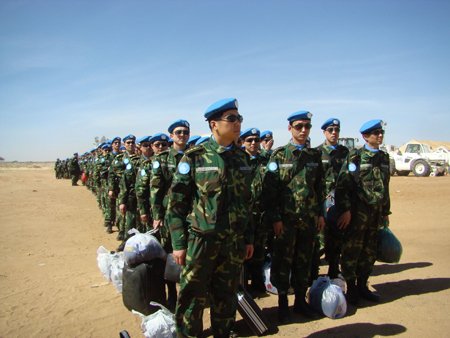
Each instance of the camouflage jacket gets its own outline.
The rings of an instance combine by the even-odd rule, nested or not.
[[[250,161],[252,169],[253,174],[252,187],[252,192],[254,204],[253,207],[253,212],[257,212],[262,213],[264,208],[261,199],[263,188],[264,172],[269,161],[270,157],[270,152],[259,152],[255,158],[251,158]]]
[[[173,176],[176,170],[178,164],[183,156],[184,155],[173,148],[171,148],[154,157],[150,182],[150,204],[152,208],[153,218],[155,220],[163,220],[165,216],[165,212],[168,204],[168,191],[172,183]]]
[[[351,209],[358,200],[368,204],[377,205],[382,205],[382,216],[390,215],[390,208],[389,185],[390,178],[389,163],[389,155],[381,150],[375,153],[364,148],[352,150],[347,156],[341,170],[336,187],[336,205],[338,217],[339,216]],[[359,170],[359,175],[355,178]]]
[[[140,215],[146,215],[150,216],[151,211],[149,202],[150,200],[150,182],[152,171],[152,164],[154,156],[151,156],[143,161],[140,165],[140,171],[137,172],[136,179],[135,188],[137,200],[137,205]]]
[[[273,223],[281,221],[295,220],[305,216],[323,216],[324,211],[322,206],[326,196],[324,171],[321,159],[321,150],[305,148],[301,151],[290,142],[286,146],[278,147],[272,154],[265,173],[263,198],[267,216],[269,221]]]
[[[68,164],[68,167],[69,171],[77,172],[78,173],[80,172],[80,168],[78,162],[78,158],[76,158],[75,156],[71,158]]]
[[[119,187],[120,181],[122,177],[126,167],[129,162],[129,156],[127,152],[120,153],[115,156],[109,168],[108,177],[108,191],[113,191],[117,198],[119,194],[120,189]]]
[[[340,170],[345,159],[349,152],[348,148],[338,144],[335,150],[325,142],[320,146],[316,148],[322,151],[322,162],[325,174],[326,184],[326,192],[328,193],[335,188],[336,182],[339,175]],[[334,159],[336,162],[335,167],[333,166],[332,160],[326,155],[324,151],[326,151],[332,159]],[[339,167],[339,171],[334,168]]]
[[[131,154],[128,158],[124,159],[124,163],[126,163],[126,166],[119,184],[120,192],[118,198],[119,204],[124,204],[131,208],[136,208],[137,204],[135,187],[136,179],[136,175],[139,170],[140,164],[144,159],[142,157],[135,154]]]
[[[223,238],[230,236],[243,235],[246,244],[253,244],[254,234],[252,215],[252,199],[251,188],[252,176],[249,157],[244,151],[233,144],[231,149],[227,150],[218,144],[212,139],[186,151],[173,177],[173,181],[169,193],[169,202],[167,210],[167,218],[172,238],[173,250],[187,249],[187,240],[189,232],[205,235],[210,234]]]

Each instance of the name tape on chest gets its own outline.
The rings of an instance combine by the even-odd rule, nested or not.
[[[220,169],[217,167],[199,167],[195,169],[199,172],[215,171],[217,171]]]

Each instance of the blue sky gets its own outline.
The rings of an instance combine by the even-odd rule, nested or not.
[[[385,142],[398,147],[412,139],[449,141],[450,109],[450,1],[205,1],[40,1],[3,1],[0,5],[0,155],[8,161],[45,161],[69,157],[76,151],[81,153],[92,149],[95,136],[122,137],[131,133],[139,137],[167,131],[167,127],[178,118],[191,122],[191,133],[205,135],[210,132],[202,115],[208,106],[219,99],[234,97],[238,99],[243,119],[242,129],[253,127],[274,132],[276,147],[285,144],[290,138],[286,118],[295,111],[308,110],[313,114],[311,135],[313,147],[324,141],[320,127],[330,116],[341,119],[341,136],[361,138],[358,131],[363,123],[376,118],[387,121]]]

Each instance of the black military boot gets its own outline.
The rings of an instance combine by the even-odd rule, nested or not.
[[[356,281],[353,279],[349,280],[346,280],[347,287],[346,298],[349,303],[355,306],[357,306],[361,305],[362,301],[362,300],[359,295],[358,292],[356,285]]]
[[[110,222],[109,222],[106,232],[110,234],[111,233],[113,233],[112,227],[112,223]]]
[[[361,297],[367,300],[374,302],[378,302],[380,298],[380,296],[379,295],[375,293],[370,291],[367,286],[368,277],[361,277],[357,279],[357,289],[360,296]]]
[[[318,313],[313,309],[312,309],[306,301],[305,296],[306,298],[306,289],[301,289],[300,291],[296,291],[295,293],[294,312],[295,313],[301,314],[306,317],[309,318],[313,319],[318,317]]]
[[[123,241],[116,250],[116,252],[123,252],[126,242],[127,241]]]
[[[108,227],[110,223],[110,222],[105,221],[103,225],[104,227]]]
[[[281,323],[285,324],[290,323],[290,319],[288,303],[288,298],[287,294],[282,294],[284,295],[278,295],[278,308],[279,306],[278,315],[278,319]]]
[[[124,237],[123,233],[119,231],[119,233],[117,237],[116,238],[117,241],[123,241]]]
[[[176,304],[177,300],[177,296],[176,283],[174,282],[169,281],[165,281],[168,290],[167,307],[172,313],[175,313]]]
[[[339,267],[338,260],[330,260],[329,264],[328,273],[329,278],[332,279],[338,278],[339,271]]]

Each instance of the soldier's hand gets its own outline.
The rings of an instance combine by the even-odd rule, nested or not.
[[[272,138],[271,140],[267,142],[264,146],[264,149],[267,150],[271,150],[272,147],[274,143],[274,141]]]
[[[281,221],[279,222],[273,223],[273,226],[275,234],[276,235],[278,236],[279,235],[282,233],[284,233],[283,227],[283,223]]]
[[[109,197],[113,199],[115,199],[116,198],[114,192],[115,191],[109,191],[108,194]]]
[[[126,214],[127,208],[125,204],[120,204],[119,207],[119,211],[124,215]]]
[[[148,215],[141,215],[140,218],[141,216],[141,221],[147,223],[149,223],[149,219]]]
[[[187,250],[185,249],[183,250],[173,250],[173,257],[176,263],[181,266],[185,266],[186,264],[186,254]]]
[[[389,226],[389,216],[383,216],[382,220],[383,222],[383,226],[386,228],[390,227]]]
[[[254,248],[252,244],[248,244],[247,246],[246,244],[246,255],[245,259],[247,260],[251,258],[253,256]]]
[[[155,229],[155,230],[159,228],[160,227],[162,227],[162,220],[154,220],[153,223],[153,229]]]
[[[320,233],[323,229],[325,225],[325,221],[323,216],[319,216],[318,221],[318,232]]]
[[[351,218],[351,214],[350,210],[349,210],[342,214],[338,220],[337,225],[339,229],[345,229],[348,225],[350,222]]]

